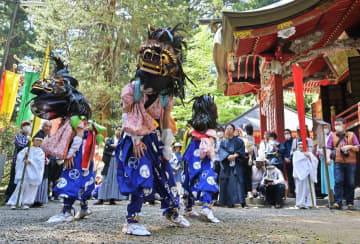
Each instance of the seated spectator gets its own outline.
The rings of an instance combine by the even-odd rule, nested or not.
[[[263,176],[263,178],[260,185],[260,191],[265,197],[265,203],[271,205],[275,204],[275,208],[281,208],[281,199],[285,196],[285,192],[286,184],[282,173],[278,168],[271,164],[267,164],[266,166],[266,170]]]
[[[303,209],[310,208],[313,206],[312,202],[311,191],[313,195],[314,204],[316,207],[316,200],[314,184],[317,182],[317,173],[318,161],[316,157],[310,152],[304,152],[303,147],[303,143],[299,141],[297,146],[298,150],[294,152],[293,157],[293,175],[295,179],[296,189],[296,207]],[[309,175],[311,179],[311,186],[309,183]]]
[[[266,152],[266,162],[270,164],[275,166],[283,172],[283,162],[282,157],[280,153],[280,143],[276,140],[277,138],[277,136],[275,132],[271,132],[269,136],[269,145]]]
[[[252,193],[251,198],[254,197],[258,197],[259,195],[259,190],[263,176],[264,172],[266,171],[264,159],[257,158],[254,165],[252,167]]]

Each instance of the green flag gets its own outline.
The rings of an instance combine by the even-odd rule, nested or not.
[[[32,113],[30,109],[30,104],[27,103],[36,95],[34,95],[29,91],[31,91],[32,85],[35,81],[39,79],[40,75],[39,73],[30,72],[26,72],[24,78],[24,84],[22,93],[22,97],[19,110],[17,117],[16,123],[19,127],[20,126],[22,121],[27,120],[31,120],[31,117]]]

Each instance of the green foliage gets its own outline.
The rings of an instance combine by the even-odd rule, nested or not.
[[[54,53],[66,59],[73,74],[80,82],[80,89],[91,102],[95,117],[100,123],[114,124],[121,119],[119,117],[113,118],[109,115],[109,111],[113,109],[112,105],[120,103],[120,89],[133,78],[136,68],[136,56],[140,44],[147,36],[147,26],[161,27],[174,26],[178,23],[184,23],[185,29],[190,32],[196,16],[195,12],[190,10],[192,6],[190,2],[177,0],[171,2],[158,0],[153,1],[143,0],[138,1],[126,0],[121,1],[109,0],[89,1],[81,0],[73,1],[69,0],[63,1],[47,0],[48,6],[39,8],[29,8],[28,12],[32,17],[33,21],[37,28],[37,42],[33,47],[40,51],[44,52],[46,46],[49,42]],[[40,65],[41,59],[36,62]]]
[[[1,154],[5,154],[7,155],[7,159],[11,159],[14,151],[14,138],[17,133],[19,133],[19,129],[14,122],[7,122],[7,120],[4,116],[0,116],[0,124],[4,126],[0,132],[0,152]]]
[[[312,104],[318,100],[318,94],[306,93],[304,95],[305,111],[306,115],[311,116],[312,116]],[[284,95],[284,104],[289,107],[295,110],[297,110],[295,93],[285,92]]]
[[[185,127],[186,123],[191,117],[192,97],[207,93],[214,95],[218,107],[219,123],[231,120],[256,104],[256,99],[251,94],[242,96],[226,97],[216,87],[216,80],[217,76],[212,54],[213,35],[205,25],[200,27],[196,24],[198,18],[219,18],[224,7],[228,10],[244,10],[261,7],[277,1],[271,0],[230,1],[220,0],[196,0],[190,1],[178,0],[170,1],[156,0],[152,1],[144,0],[135,1],[129,0],[116,1],[110,0],[87,1],[83,0],[67,0],[63,1],[47,0],[48,5],[44,7],[30,7],[27,11],[36,27],[36,45],[30,46],[40,52],[44,52],[48,43],[50,43],[52,50],[57,56],[61,56],[66,59],[73,75],[80,80],[80,89],[91,103],[95,119],[99,122],[113,127],[121,122],[121,88],[133,78],[136,68],[136,57],[139,45],[146,38],[148,25],[156,27],[174,26],[178,23],[184,23],[188,45],[184,66],[185,73],[195,82],[196,87],[189,84],[186,91],[186,99],[183,105],[179,99],[175,99],[174,109],[172,113],[180,129]],[[43,60],[34,58],[34,62],[39,68]]]
[[[223,123],[228,121],[238,116],[256,104],[255,96],[249,95],[226,97],[221,91],[217,90],[216,82],[217,76],[215,65],[213,60],[212,51],[213,34],[210,31],[207,26],[201,26],[198,32],[194,35],[187,52],[187,59],[184,65],[184,69],[187,75],[192,79],[196,86],[188,85],[186,92],[186,102],[182,105],[179,99],[175,99],[175,105],[172,114],[177,123],[178,128],[184,128],[191,117],[192,113],[192,98],[204,94],[210,94],[214,96],[218,109],[218,113],[219,117],[218,122]]]
[[[4,188],[8,184],[10,177],[10,173],[11,163],[14,151],[14,138],[17,133],[19,133],[19,129],[14,122],[10,122],[8,123],[6,118],[4,117],[6,116],[0,116],[0,125],[4,125],[0,132],[0,154],[6,154],[7,163],[5,165],[3,177],[1,183],[0,188]],[[0,198],[0,206],[3,204]]]
[[[269,5],[276,2],[278,2],[281,0],[247,0],[245,1],[225,1],[232,7],[230,8],[234,11],[243,11],[255,9],[263,7],[267,5]]]
[[[6,65],[6,69],[12,70],[12,64],[17,63],[21,60],[31,57],[31,58],[35,58],[39,56],[39,53],[30,45],[35,43],[36,39],[36,34],[33,26],[30,20],[25,12],[23,8],[19,8],[17,14],[14,28],[11,43],[8,57]],[[0,1],[0,53],[1,61],[3,56],[8,35],[14,7],[16,1]]]

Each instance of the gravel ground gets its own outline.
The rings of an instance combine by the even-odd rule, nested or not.
[[[86,219],[70,223],[65,223],[53,225],[45,224],[46,219],[58,212],[62,205],[58,202],[51,202],[44,207],[27,210],[11,210],[6,206],[0,207],[0,243],[152,243],[230,243],[359,243],[360,235],[358,228],[360,221],[360,212],[333,211],[323,208],[312,210],[297,210],[289,208],[278,209],[270,208],[259,208],[253,207],[249,209],[215,207],[214,214],[223,221],[218,224],[213,224],[194,218],[190,219],[192,226],[186,229],[175,227],[162,216],[159,203],[154,206],[143,205],[142,221],[153,234],[149,237],[138,237],[121,234],[121,229],[126,211],[126,202],[119,202],[114,206],[107,205],[91,206],[95,201],[91,201],[90,206],[94,213]],[[195,210],[200,210],[200,206],[196,206]]]

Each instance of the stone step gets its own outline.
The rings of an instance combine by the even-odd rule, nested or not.
[[[250,199],[251,198],[246,198],[246,203],[250,206],[257,206],[259,207],[264,206],[264,202],[262,199],[258,198],[254,198]],[[285,198],[287,199],[283,200],[283,206],[288,207],[295,206],[296,202],[296,199],[294,198]],[[328,200],[326,199],[316,199],[316,202],[317,206],[321,206],[324,207],[328,206]],[[358,210],[360,210],[360,200],[354,200],[354,207]],[[346,208],[346,203],[344,200],[343,203],[344,208]]]

